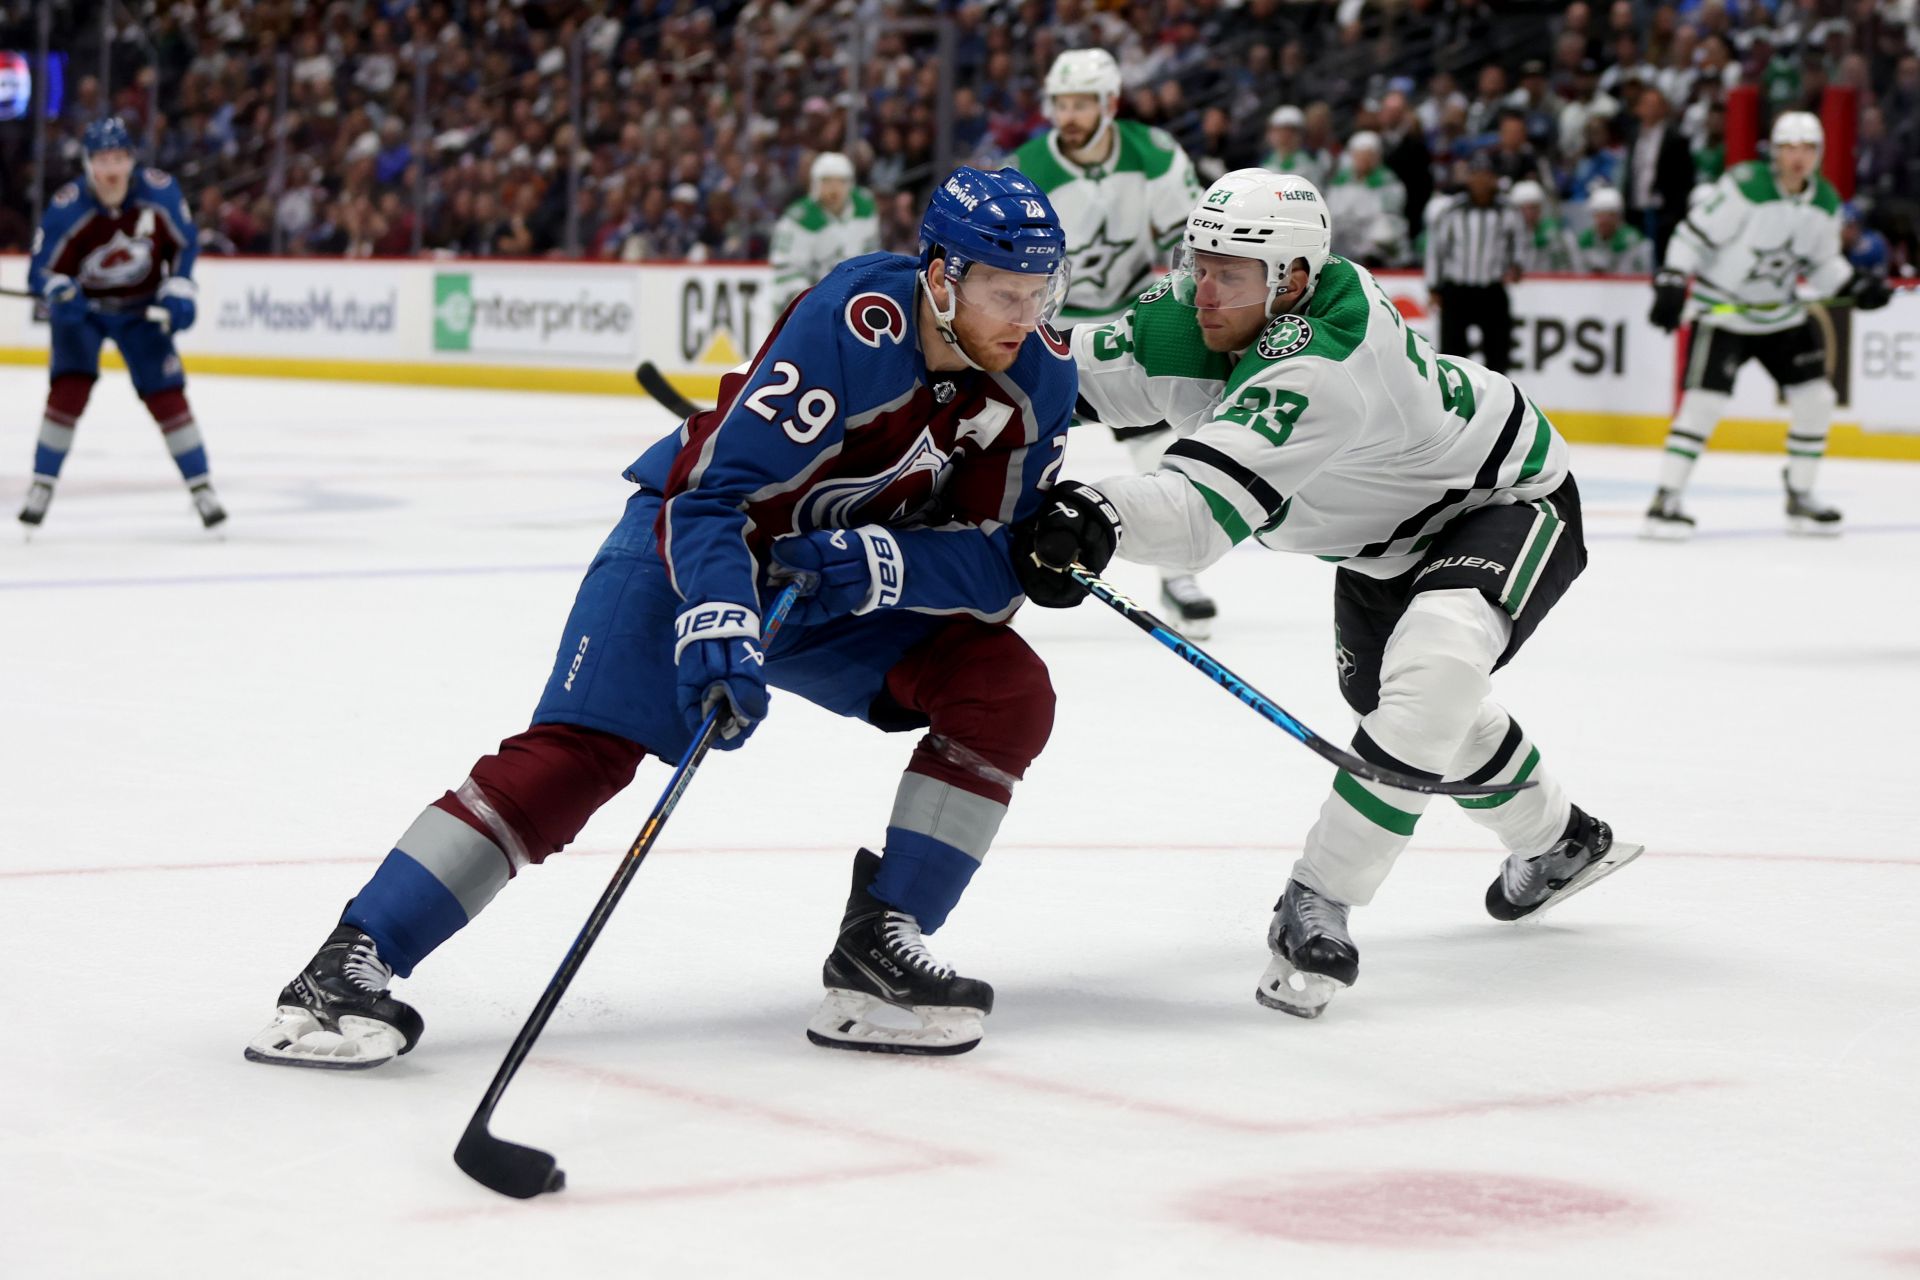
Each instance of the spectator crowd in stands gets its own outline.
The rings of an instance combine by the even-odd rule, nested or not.
[[[52,185],[78,173],[78,135],[88,119],[116,110],[153,146],[146,160],[183,177],[209,252],[347,256],[568,254],[615,260],[764,258],[780,210],[803,193],[814,153],[846,151],[878,202],[885,247],[911,250],[923,196],[941,161],[997,164],[1046,123],[1040,84],[1058,51],[1098,44],[1117,55],[1125,83],[1123,114],[1166,128],[1193,156],[1203,180],[1259,162],[1305,174],[1328,189],[1341,252],[1383,266],[1416,262],[1429,209],[1461,187],[1469,158],[1483,152],[1558,235],[1588,232],[1595,192],[1618,192],[1626,223],[1662,246],[1694,183],[1713,179],[1725,165],[1726,93],[1737,84],[1757,85],[1763,114],[1818,106],[1828,85],[1856,88],[1860,103],[1853,243],[1910,272],[1920,217],[1920,0],[1647,0],[1495,5],[1488,0],[1023,0],[927,5],[901,0],[332,0],[151,0],[136,34],[121,28],[107,52],[114,92],[88,73],[98,50],[74,51],[48,161]],[[25,245],[30,188],[26,120],[13,120],[0,136],[0,248]],[[10,48],[28,48],[32,0],[0,0]],[[937,22],[948,21],[950,111],[942,113]]]

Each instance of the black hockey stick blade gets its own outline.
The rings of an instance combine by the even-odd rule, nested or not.
[[[1334,746],[1207,653],[1094,573],[1077,564],[1068,571],[1072,578],[1100,600],[1261,715],[1329,762],[1353,776],[1388,787],[1426,794],[1473,797],[1513,793],[1537,786],[1536,780],[1507,783],[1450,782],[1432,777],[1419,777],[1368,761]]]
[[[504,1140],[490,1133],[485,1116],[475,1114],[455,1148],[454,1158],[459,1168],[479,1183],[500,1194],[519,1199],[531,1199],[541,1194],[564,1190],[566,1176],[550,1153]]]
[[[688,418],[702,411],[700,407],[681,394],[666,378],[651,361],[642,361],[635,370],[636,380],[645,392],[673,414],[683,419]]]

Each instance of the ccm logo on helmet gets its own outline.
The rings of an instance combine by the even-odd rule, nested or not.
[[[1196,216],[1191,219],[1193,225],[1199,228],[1210,230],[1225,230],[1225,225],[1221,222]]]
[[[889,296],[872,291],[854,295],[847,304],[844,315],[848,327],[863,344],[876,349],[881,347],[883,338],[897,344],[903,341],[906,335],[906,317],[899,303]]]

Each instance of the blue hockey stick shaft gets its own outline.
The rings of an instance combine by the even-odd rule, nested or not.
[[[1203,650],[1099,576],[1076,564],[1067,572],[1089,592],[1258,713],[1323,758],[1356,777],[1385,786],[1427,794],[1458,796],[1479,796],[1512,793],[1538,785],[1535,781],[1499,784],[1444,781],[1417,777],[1372,763],[1334,746]]]

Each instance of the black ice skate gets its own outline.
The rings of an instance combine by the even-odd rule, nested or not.
[[[808,1040],[825,1047],[891,1053],[946,1055],[964,1053],[977,1045],[983,1034],[983,1019],[992,1009],[993,993],[988,983],[955,975],[954,969],[938,962],[926,949],[917,919],[876,900],[867,892],[882,863],[876,854],[862,848],[856,855],[851,893],[836,944],[822,968],[827,995],[808,1026]]]
[[[1210,639],[1212,623],[1218,612],[1216,603],[1191,574],[1162,579],[1161,601],[1170,614],[1168,621],[1186,638],[1196,641]]]
[[[1616,844],[1609,826],[1574,806],[1568,823],[1560,839],[1546,852],[1534,856],[1510,855],[1502,866],[1500,876],[1489,886],[1485,900],[1488,913],[1498,920],[1512,921],[1540,913],[1617,870],[1644,852],[1644,846]]]
[[[23,506],[18,515],[19,521],[31,531],[43,522],[53,495],[53,482],[36,476],[31,484]]]
[[[203,479],[190,484],[190,494],[196,511],[206,529],[213,530],[227,519],[227,514],[208,480]]]
[[[1838,536],[1842,530],[1842,513],[1814,498],[1810,491],[1794,490],[1788,480],[1786,508],[1789,533],[1817,536]]]
[[[347,924],[338,925],[306,968],[281,991],[275,1021],[252,1040],[244,1051],[247,1060],[272,1064],[333,1069],[367,1069],[411,1050],[423,1031],[423,1020],[413,1008],[386,992],[393,970],[380,959],[374,939]]]
[[[1695,519],[1680,509],[1678,492],[1664,488],[1658,488],[1646,514],[1641,537],[1655,540],[1684,540],[1692,536],[1696,523]]]
[[[1348,932],[1348,906],[1314,891],[1296,880],[1290,880],[1277,906],[1267,939],[1272,957],[1255,995],[1260,1004],[1304,1018],[1319,1017],[1337,988],[1351,986],[1357,977],[1359,954]]]

